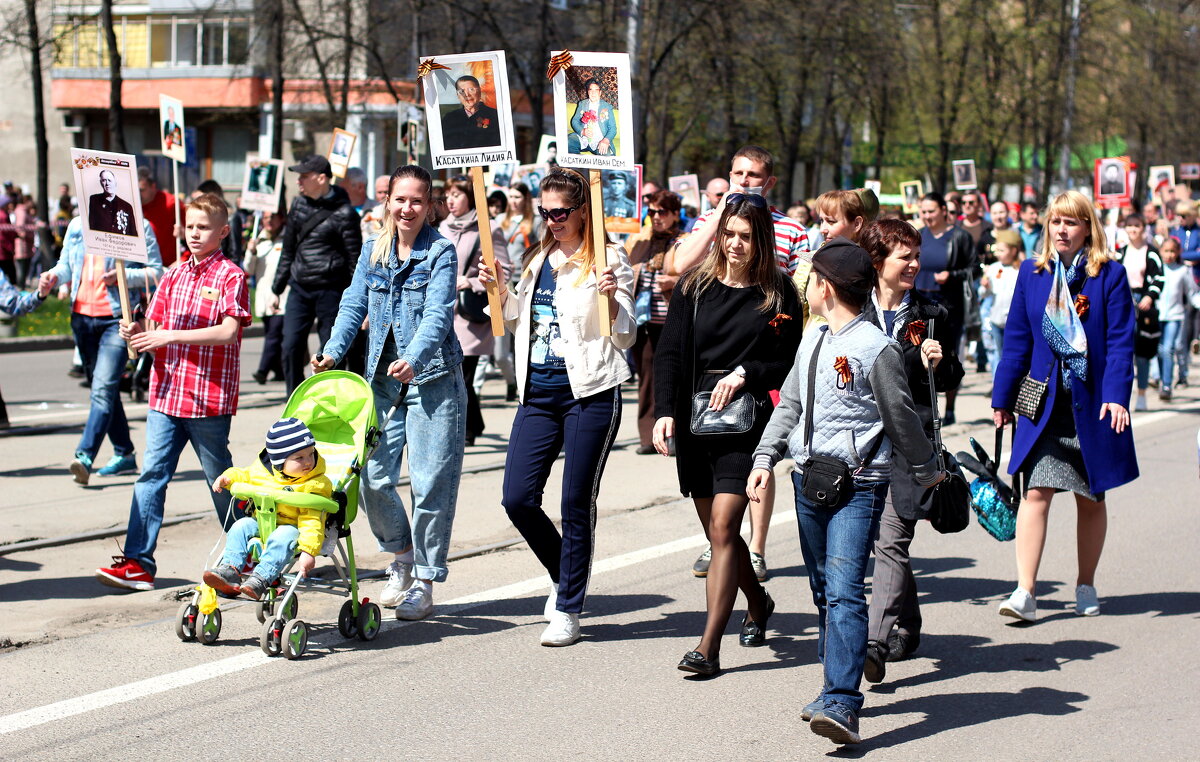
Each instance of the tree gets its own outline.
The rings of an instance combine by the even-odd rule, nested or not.
[[[109,66],[110,85],[109,90],[110,94],[108,114],[110,138],[110,145],[115,152],[126,153],[124,122],[124,110],[122,106],[122,91],[123,83],[121,67],[121,56],[114,27],[112,9],[114,0],[101,0],[101,22],[106,44],[105,44]]]

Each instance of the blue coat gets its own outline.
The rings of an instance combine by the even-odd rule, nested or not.
[[[1128,408],[1132,387],[1135,322],[1133,301],[1123,265],[1111,260],[1102,266],[1097,277],[1088,277],[1080,293],[1089,298],[1089,309],[1081,321],[1087,338],[1088,378],[1085,382],[1073,376],[1071,382],[1076,427],[1091,492],[1101,492],[1132,481],[1139,475],[1131,426],[1119,435],[1112,430],[1110,417],[1099,420],[1100,406],[1112,402]],[[1041,323],[1054,277],[1050,269],[1036,273],[1032,257],[1022,263],[1004,334],[1002,358],[996,372],[992,403],[993,407],[1012,411],[1021,381],[1028,373],[1036,380],[1049,380],[1045,403],[1038,420],[1018,418],[1009,473],[1019,470],[1044,431],[1060,385],[1061,367],[1042,334]]]
[[[597,114],[602,137],[611,141],[615,138],[617,131],[617,124],[613,106],[602,98],[597,104]],[[585,111],[589,110],[590,102],[587,98],[579,101],[571,121],[572,132],[582,135],[584,131],[582,118]]]

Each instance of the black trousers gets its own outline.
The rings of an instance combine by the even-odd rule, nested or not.
[[[485,426],[479,399],[474,386],[474,379],[480,359],[480,355],[464,355],[461,367],[462,372],[467,389],[466,432],[468,438],[474,438],[483,433]]]
[[[264,374],[273,372],[279,375],[283,375],[282,348],[285,317],[281,315],[270,315],[261,317],[264,328],[264,343],[259,365],[258,372]]]
[[[314,320],[316,320],[320,348],[328,342],[337,313],[342,291],[332,289],[306,290],[293,281],[290,285],[290,290],[284,314],[283,339],[283,366],[287,395],[291,394],[305,378],[305,370],[310,356],[308,339]]]

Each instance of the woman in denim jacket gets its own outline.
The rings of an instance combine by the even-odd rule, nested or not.
[[[457,273],[455,249],[427,223],[432,181],[425,169],[411,165],[399,168],[390,178],[382,231],[364,244],[350,287],[343,295],[330,340],[312,362],[315,371],[330,369],[342,360],[365,317],[369,319],[368,353],[365,374],[373,389],[383,439],[364,469],[363,499],[370,525],[383,550],[395,553],[379,603],[396,607],[397,619],[418,620],[432,613],[432,583],[446,580],[447,557],[464,453],[466,391],[459,368],[463,356],[453,328]],[[397,490],[403,450],[408,443],[412,510],[411,524]],[[385,414],[404,389],[405,395],[396,415],[385,421]]]
[[[541,181],[541,214],[547,225],[540,246],[530,252],[515,295],[502,283],[500,289],[506,326],[514,335],[519,404],[509,440],[503,487],[503,503],[507,514],[551,576],[552,589],[543,614],[550,623],[541,636],[542,646],[568,646],[580,637],[579,619],[590,574],[598,488],[621,417],[620,384],[632,376],[623,352],[634,344],[637,328],[633,316],[633,273],[624,249],[616,244],[606,247],[608,267],[599,270],[591,242],[590,214],[588,184],[578,172],[556,167]],[[559,452],[565,451],[561,506],[562,528],[561,535],[542,507],[543,490]],[[599,300],[609,300],[612,336],[601,333]],[[495,282],[495,272],[481,267],[480,281]]]

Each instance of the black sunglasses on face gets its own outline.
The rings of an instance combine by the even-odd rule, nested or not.
[[[561,223],[566,221],[570,215],[580,207],[569,207],[567,208],[558,208],[552,209],[540,208],[539,211],[544,220],[556,223]]]
[[[745,202],[757,208],[767,208],[768,205],[765,199],[761,196],[753,194],[734,193],[728,195],[726,198],[727,205],[736,204]]]
[[[668,211],[664,209],[647,208],[647,215],[652,216],[664,215],[668,213]]]

